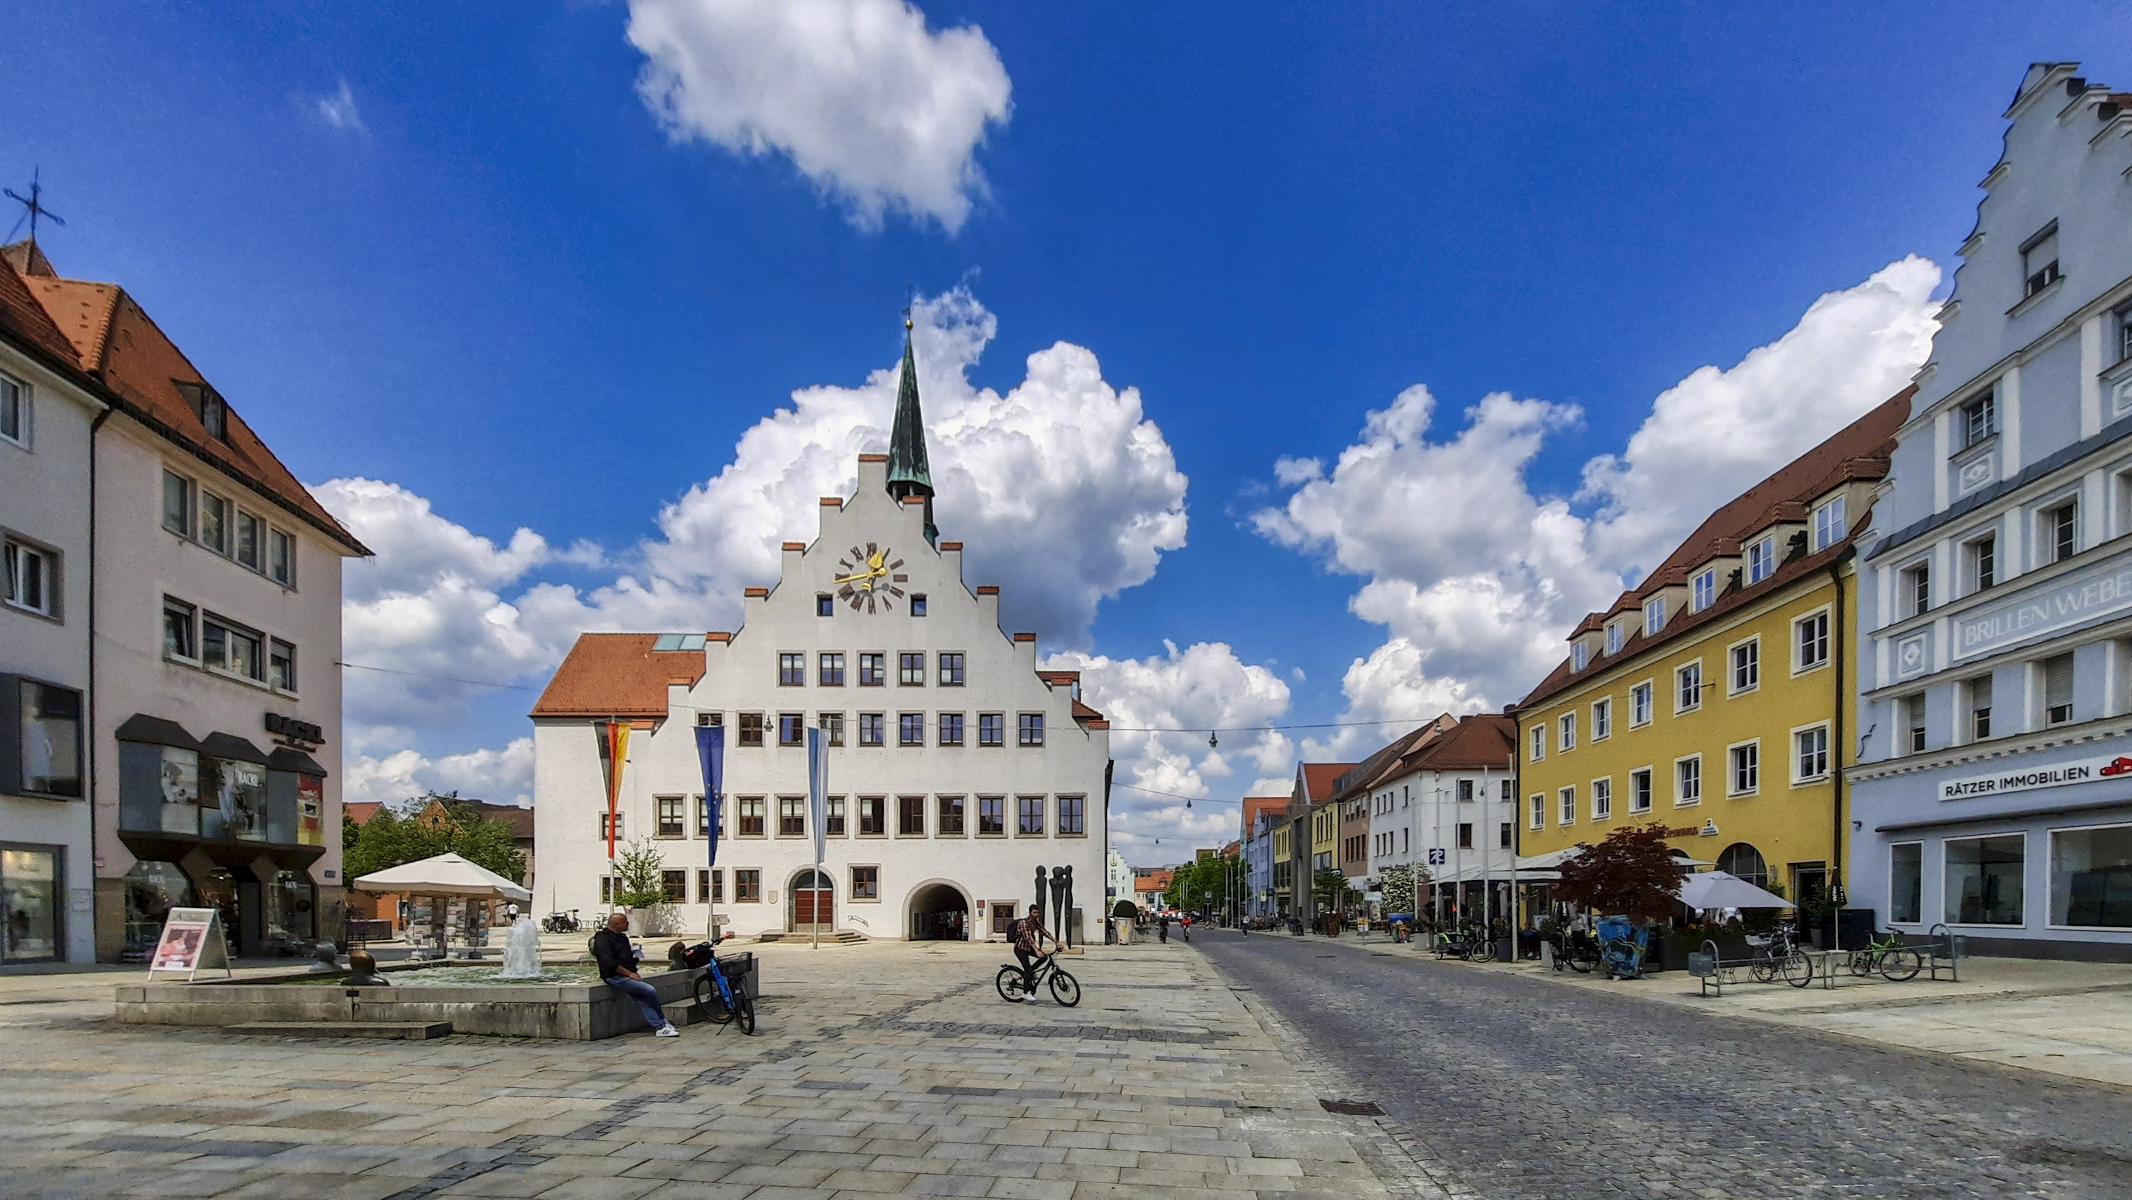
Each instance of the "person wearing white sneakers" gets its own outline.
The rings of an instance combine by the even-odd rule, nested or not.
[[[593,936],[591,947],[600,976],[607,985],[637,1001],[648,1025],[661,1037],[679,1037],[679,1032],[665,1017],[655,988],[643,980],[635,969],[638,957],[627,937],[628,916],[620,911],[609,914],[606,927]]]

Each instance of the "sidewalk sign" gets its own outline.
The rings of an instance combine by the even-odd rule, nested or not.
[[[233,976],[220,923],[220,911],[214,908],[173,908],[169,912],[163,931],[150,961],[150,978],[152,982],[159,974],[183,973],[189,983],[201,969],[222,968],[227,978]]]

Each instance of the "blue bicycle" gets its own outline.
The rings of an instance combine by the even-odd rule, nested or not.
[[[734,935],[727,935],[686,948],[683,959],[687,967],[702,969],[692,982],[694,1003],[710,1022],[721,1025],[737,1021],[743,1035],[753,1035],[756,1030],[756,1014],[753,1000],[727,976],[715,954],[715,946]]]

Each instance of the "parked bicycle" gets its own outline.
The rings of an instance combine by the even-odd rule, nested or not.
[[[552,912],[542,919],[541,926],[546,933],[573,933],[581,931],[577,908],[566,912]]]
[[[1477,926],[1464,926],[1455,930],[1437,932],[1433,948],[1439,960],[1455,956],[1465,961],[1483,963],[1492,962],[1496,956],[1495,940],[1483,929]]]
[[[1571,930],[1565,934],[1560,932],[1550,935],[1549,941],[1553,948],[1553,966],[1556,971],[1567,969],[1580,974],[1591,973],[1600,963],[1599,944],[1587,933],[1580,930]]]
[[[1923,957],[1919,950],[1902,945],[1900,931],[1889,930],[1884,937],[1869,938],[1867,946],[1851,951],[1847,965],[1854,976],[1867,976],[1877,972],[1891,982],[1902,982],[1914,978],[1924,966]]]
[[[753,1035],[756,1030],[756,1013],[753,1000],[725,972],[715,953],[716,945],[734,935],[726,934],[713,940],[698,943],[684,949],[682,962],[686,968],[701,970],[692,981],[693,1000],[706,1019],[715,1024],[737,1023],[744,1035]]]
[[[1077,980],[1057,964],[1057,955],[1056,951],[1040,957],[1026,981],[1021,965],[1013,963],[1003,965],[995,977],[996,988],[1003,999],[1012,1002],[1036,998],[1037,988],[1047,986],[1054,1000],[1063,1007],[1076,1007],[1080,1001],[1081,993]]]
[[[1815,971],[1812,959],[1798,946],[1796,922],[1779,922],[1765,939],[1749,934],[1746,941],[1757,949],[1749,970],[1756,982],[1769,983],[1781,976],[1791,986],[1803,988],[1811,982]]]

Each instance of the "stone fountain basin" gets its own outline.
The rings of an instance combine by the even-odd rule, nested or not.
[[[264,1022],[450,1022],[455,1033],[571,1040],[599,1040],[648,1029],[637,1003],[597,980],[586,983],[502,983],[397,987],[349,987],[321,982],[321,974],[296,973],[223,981],[163,982],[119,986],[115,990],[116,1019],[121,1023],[216,1027]],[[666,971],[642,976],[657,989],[663,1005],[692,999],[690,972]]]

